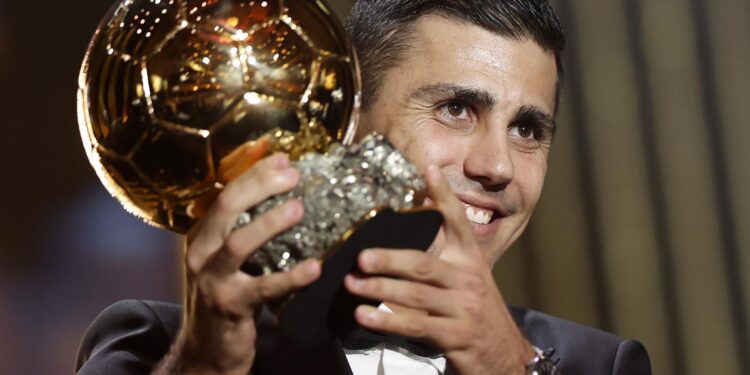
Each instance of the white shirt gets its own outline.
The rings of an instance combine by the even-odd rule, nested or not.
[[[354,375],[391,375],[398,374],[421,375],[443,375],[446,367],[446,360],[444,356],[428,357],[422,357],[396,345],[390,343],[387,341],[377,346],[369,349],[361,350],[352,350],[344,348],[347,359]],[[378,307],[382,311],[393,313],[386,305],[382,304]]]

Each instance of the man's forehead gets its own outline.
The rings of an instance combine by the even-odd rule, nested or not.
[[[508,45],[519,44],[528,44],[529,48],[538,49],[541,55],[545,55],[554,58],[554,54],[547,51],[530,37],[515,37],[503,35],[461,19],[435,14],[428,14],[417,19],[410,31],[412,35],[411,48],[428,47],[440,49],[460,50],[463,57],[497,66],[506,64],[509,58],[514,57],[503,53]]]
[[[556,63],[553,55],[544,50],[535,42],[527,39],[517,40],[507,38],[468,23],[430,14],[422,18],[416,23],[411,44],[399,66],[403,72],[397,76],[398,84],[411,84],[411,92],[418,87],[445,84],[471,88],[490,95],[496,103],[501,103],[506,100],[533,105],[551,113],[554,113],[555,91],[557,76]]]

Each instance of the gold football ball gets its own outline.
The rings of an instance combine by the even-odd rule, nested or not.
[[[127,210],[151,224],[184,233],[196,220],[193,210],[197,198],[222,187],[217,177],[220,161],[241,145],[263,137],[270,138],[271,149],[288,152],[295,158],[306,152],[324,152],[331,141],[350,143],[355,131],[360,87],[356,57],[341,25],[329,7],[321,0],[122,0],[113,6],[98,28],[89,46],[79,77],[78,112],[81,135],[89,160],[107,189]]]

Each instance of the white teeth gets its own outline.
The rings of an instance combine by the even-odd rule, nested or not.
[[[467,206],[465,211],[467,217],[471,222],[479,224],[487,224],[490,222],[492,215],[492,211],[482,209],[470,206]]]

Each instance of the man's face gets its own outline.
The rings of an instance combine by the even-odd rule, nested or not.
[[[384,134],[423,172],[431,164],[441,169],[453,190],[464,204],[478,242],[493,263],[522,233],[538,200],[543,183],[554,125],[556,66],[554,56],[546,52],[532,40],[514,41],[494,34],[479,27],[436,16],[424,16],[417,22],[413,43],[400,64],[386,73],[380,94],[361,118],[359,136],[374,130]],[[441,252],[438,240],[433,251]]]

